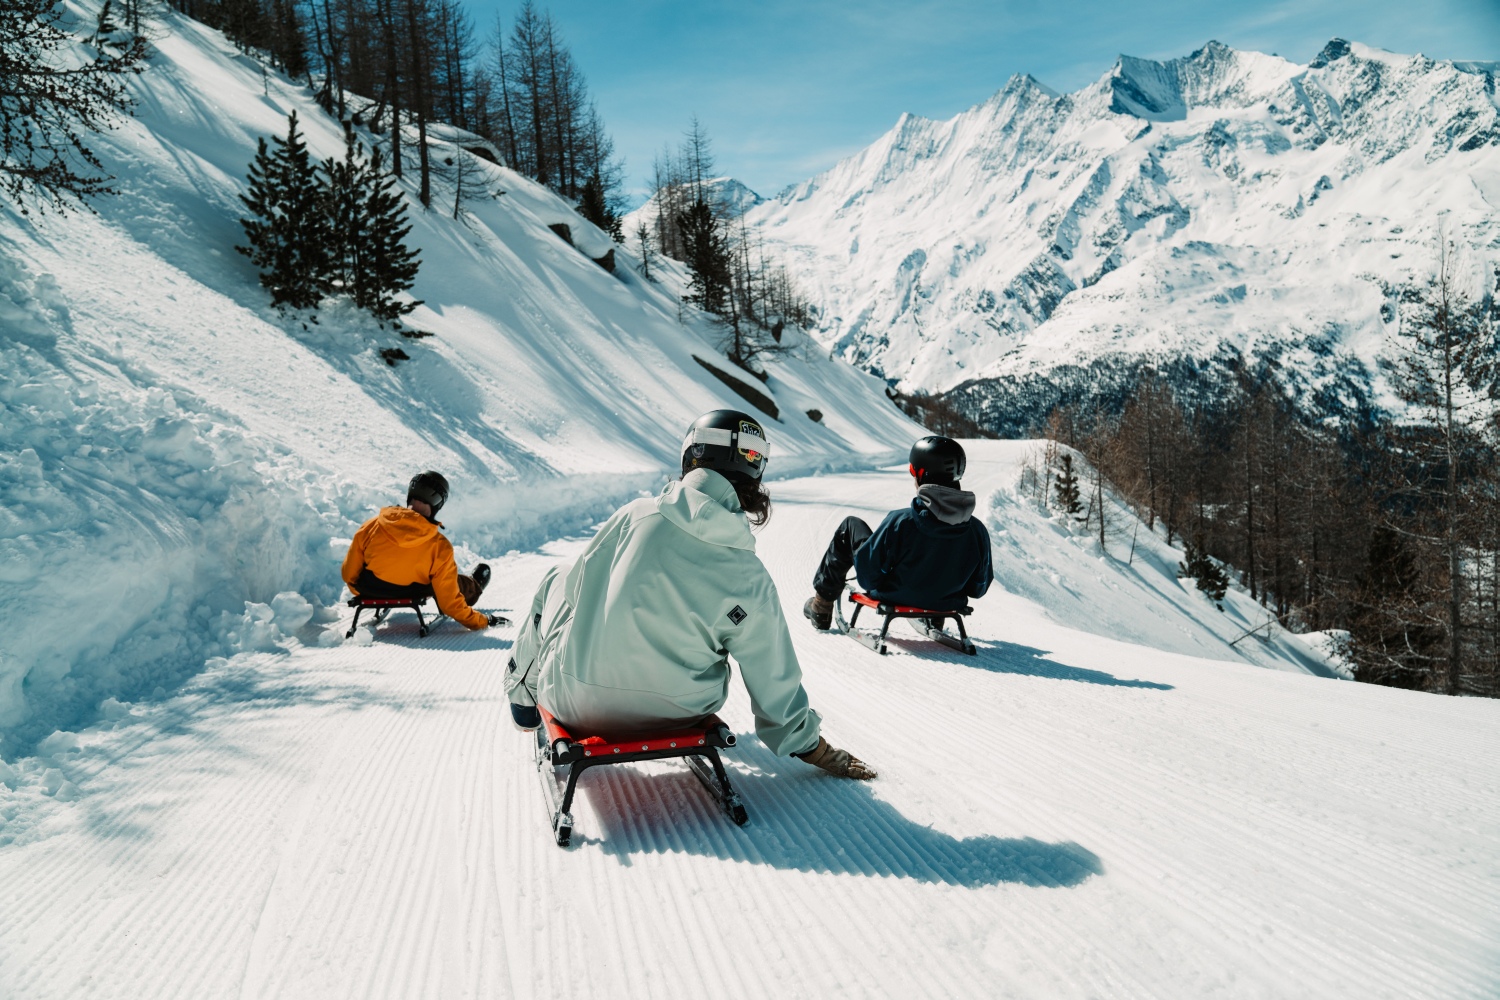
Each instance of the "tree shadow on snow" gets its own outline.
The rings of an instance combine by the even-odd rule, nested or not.
[[[906,879],[973,889],[1005,883],[1054,888],[1072,887],[1104,872],[1101,858],[1076,843],[982,835],[960,838],[909,820],[865,783],[840,781],[799,764],[797,772],[764,749],[743,743],[725,758],[732,781],[751,815],[746,827],[734,827],[684,765],[674,761],[666,772],[648,773],[628,765],[591,769],[580,780],[579,795],[592,808],[574,831],[574,844],[595,845],[627,866],[636,854],[686,853],[798,871]]]

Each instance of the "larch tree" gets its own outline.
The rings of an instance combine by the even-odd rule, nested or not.
[[[142,70],[148,50],[143,36],[122,32],[112,23],[110,3],[103,4],[95,31],[87,38],[78,38],[68,29],[61,5],[54,0],[8,0],[0,6],[0,187],[26,214],[31,206],[65,209],[72,204],[85,205],[88,198],[112,192],[111,179],[90,144],[91,135],[113,127],[133,107],[124,87],[129,76]]]

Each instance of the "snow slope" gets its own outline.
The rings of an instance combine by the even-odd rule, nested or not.
[[[392,621],[372,646],[317,649],[318,625],[270,650],[221,660],[165,701],[111,705],[102,725],[54,736],[0,782],[0,997],[97,997],[828,996],[1482,998],[1500,993],[1500,784],[1494,772],[1500,705],[1341,682],[1234,663],[1197,606],[1140,615],[1134,642],[1102,635],[1138,605],[1128,589],[1080,592],[1084,605],[1046,608],[1007,588],[1026,574],[1005,538],[1025,538],[1039,569],[1078,589],[1091,577],[1130,581],[1013,497],[1025,444],[975,444],[969,483],[983,495],[1005,586],[975,604],[973,659],[911,636],[882,658],[842,636],[816,634],[796,619],[817,551],[845,513],[874,517],[911,496],[900,469],[783,481],[758,548],[778,583],[813,701],[832,736],[881,770],[871,784],[842,783],[760,747],[738,684],[724,715],[744,739],[725,757],[752,816],[746,828],[730,826],[679,763],[591,771],[581,784],[573,849],[552,846],[526,737],[509,728],[500,678],[512,633],[468,634],[451,625],[422,641],[409,621]],[[487,606],[521,608],[545,567],[584,545],[580,537],[501,559]],[[1177,632],[1197,653],[1161,651]]]
[[[1121,393],[1144,363],[1164,370],[1181,384],[1226,371],[1241,358],[1268,359],[1290,391],[1317,417],[1389,403],[1375,367],[1384,343],[1399,323],[1399,294],[1434,273],[1439,230],[1466,249],[1462,280],[1471,295],[1492,294],[1500,265],[1500,111],[1495,66],[1408,57],[1334,39],[1308,66],[1212,43],[1188,56],[1159,63],[1126,56],[1088,88],[1064,95],[1023,74],[982,103],[942,123],[907,114],[873,145],[746,214],[771,247],[790,261],[822,312],[818,336],[847,358],[910,389],[959,390],[959,400],[998,429],[1024,428],[1062,398]]]
[[[750,406],[693,358],[702,356],[725,371],[718,330],[662,287],[642,281],[622,249],[613,275],[596,263],[611,242],[543,187],[461,150],[475,143],[453,129],[434,129],[433,157],[449,178],[436,180],[433,211],[413,207],[413,239],[424,255],[410,325],[436,335],[413,343],[374,326],[367,316],[335,304],[313,319],[273,312],[248,260],[236,253],[244,176],[259,136],[285,133],[287,113],[295,111],[316,156],[340,155],[341,131],[301,86],[290,84],[197,23],[168,12],[149,69],[131,83],[139,114],[93,143],[120,190],[88,212],[23,216],[0,205],[0,696],[0,753],[13,753],[114,697],[136,698],[177,683],[209,657],[268,641],[270,599],[291,590],[320,605],[336,600],[338,545],[376,506],[402,498],[407,477],[425,467],[445,472],[455,492],[443,516],[465,559],[587,526],[641,489],[655,489],[676,462],[683,427],[707,408]],[[905,449],[916,428],[882,396],[883,386],[807,343],[757,387],[779,405],[770,426],[777,474],[864,462]],[[469,198],[455,222],[451,160],[464,165]],[[400,346],[412,359],[391,369],[377,352]],[[548,227],[569,224],[573,246]],[[70,7],[86,24],[95,7]],[[66,628],[22,627],[49,620]]]

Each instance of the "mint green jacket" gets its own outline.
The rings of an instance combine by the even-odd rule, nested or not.
[[[698,720],[717,711],[726,702],[733,656],[750,697],[758,736],[776,755],[812,750],[819,737],[819,716],[809,706],[800,669],[774,583],[754,550],[755,540],[730,482],[716,472],[697,468],[666,487],[659,497],[635,500],[614,513],[571,568],[554,570],[543,580],[517,641],[508,686],[512,702],[538,702],[578,734],[625,734]]]

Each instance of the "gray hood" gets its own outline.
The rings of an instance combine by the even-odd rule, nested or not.
[[[976,506],[976,495],[971,492],[934,484],[925,484],[918,487],[917,492],[918,499],[924,503],[931,514],[940,521],[949,524],[961,524],[969,520]]]

